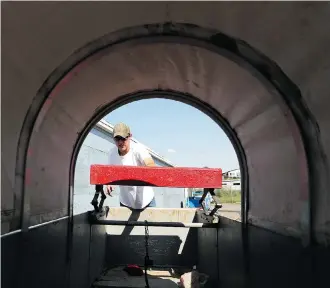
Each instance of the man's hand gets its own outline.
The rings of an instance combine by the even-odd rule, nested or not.
[[[112,196],[111,194],[114,189],[113,188],[111,185],[106,185],[106,192],[109,196],[113,197]]]

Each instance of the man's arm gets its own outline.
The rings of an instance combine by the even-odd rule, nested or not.
[[[156,166],[156,165],[152,157],[151,156],[149,157],[143,159],[143,160],[146,166],[150,166],[151,167]]]
[[[153,167],[156,166],[156,165],[152,157],[146,148],[141,145],[140,144],[138,151],[139,152],[138,155],[139,159],[144,165],[145,166]]]

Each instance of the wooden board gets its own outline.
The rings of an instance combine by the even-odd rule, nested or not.
[[[145,288],[145,276],[130,276],[122,269],[125,268],[121,266],[114,268],[110,269],[96,281],[93,285],[93,287],[100,287],[123,288]],[[157,269],[159,268],[148,271],[148,280],[150,288],[173,288],[178,287],[177,283],[179,282],[179,275],[174,273],[171,269]]]
[[[95,185],[104,185],[108,184],[134,186],[146,186],[188,188],[221,188],[222,182],[222,169],[206,168],[164,167],[146,167],[124,166],[102,165],[91,165],[90,172],[90,184]]]

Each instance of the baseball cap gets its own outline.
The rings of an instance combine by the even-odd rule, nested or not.
[[[125,138],[129,136],[130,134],[130,129],[126,124],[122,123],[119,123],[115,125],[113,129],[113,137],[119,136]]]

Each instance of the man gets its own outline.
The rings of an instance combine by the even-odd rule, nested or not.
[[[109,152],[109,165],[139,166],[155,166],[154,161],[148,151],[140,144],[131,141],[132,133],[131,135],[130,129],[125,123],[119,123],[114,126],[113,135],[116,147]],[[133,186],[120,186],[120,206],[124,206],[130,208],[139,210],[148,207],[155,207],[156,205],[154,195],[153,187]],[[114,189],[108,184],[107,189],[108,196]]]

